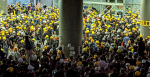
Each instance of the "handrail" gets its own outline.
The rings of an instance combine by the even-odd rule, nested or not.
[[[108,6],[99,14],[101,14],[110,6]]]
[[[110,13],[108,12],[114,8],[114,7],[115,6],[111,7],[112,8],[108,10],[104,15],[106,15],[108,13]]]

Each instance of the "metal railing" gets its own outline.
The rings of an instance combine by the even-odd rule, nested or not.
[[[111,8],[111,9],[108,10],[104,15],[108,14],[114,7],[113,5]]]

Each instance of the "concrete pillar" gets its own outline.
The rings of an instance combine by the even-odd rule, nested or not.
[[[66,57],[69,57],[70,52],[68,46],[67,48],[68,44],[72,44],[70,45],[73,46],[75,51],[75,56],[77,56],[79,54],[78,47],[82,45],[82,40],[83,28],[82,23],[83,25],[83,17],[82,19],[83,13],[83,0],[60,0],[59,15],[60,13],[59,22],[60,26],[59,27],[59,37],[60,35],[59,41],[60,39],[59,43],[62,45],[64,45],[64,53]]]
[[[141,18],[141,22],[142,21],[140,29],[140,34],[142,34],[144,39],[145,38],[148,36],[150,36],[150,31],[149,26],[150,28],[150,22],[148,25],[148,23],[150,20],[150,10],[148,10],[150,7],[150,0],[141,0],[141,11],[140,9],[141,15],[140,14]],[[146,26],[146,24],[147,24],[147,25]]]
[[[9,13],[7,11],[7,0],[0,0],[0,12],[3,11],[4,11],[5,14]]]

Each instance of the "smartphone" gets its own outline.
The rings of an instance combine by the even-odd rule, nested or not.
[[[33,69],[32,72],[33,74]]]
[[[54,74],[56,73],[55,71]]]
[[[1,61],[1,57],[0,55],[0,59]]]

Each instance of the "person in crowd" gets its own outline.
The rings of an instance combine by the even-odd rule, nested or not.
[[[98,10],[89,10],[93,8],[90,6],[84,8],[83,19],[83,32],[82,45],[80,48],[80,53],[77,57],[73,55],[68,57],[64,54],[64,49],[63,45],[59,45],[59,25],[59,9],[56,7],[49,7],[45,5],[43,10],[41,6],[34,6],[33,3],[27,4],[27,6],[23,5],[23,6],[17,3],[10,6],[8,6],[8,12],[9,16],[2,18],[2,21],[0,21],[0,77],[146,77],[150,77],[150,64],[149,59],[150,55],[150,41],[149,43],[150,36],[146,36],[148,37],[144,39],[139,30],[140,26],[140,17],[139,12],[131,13],[130,10],[124,15],[122,13],[118,13],[118,15],[114,15],[110,12],[103,13],[101,14],[96,11]]]

